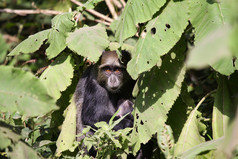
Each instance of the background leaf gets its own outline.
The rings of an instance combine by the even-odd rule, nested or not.
[[[55,99],[51,97],[48,93],[46,88],[45,87],[40,81],[40,80],[33,76],[31,73],[23,71],[23,70],[6,66],[0,66],[0,84],[1,82],[0,89],[0,105],[1,111],[9,111],[13,112],[18,111],[23,115],[30,117],[38,116],[39,115],[43,115],[49,112],[49,111],[57,109],[56,105],[55,104]]]
[[[195,43],[199,42],[201,40],[205,37],[210,33],[218,28],[222,26],[226,23],[227,19],[226,15],[229,10],[224,6],[225,2],[226,1],[222,1],[206,0],[192,0],[194,1],[189,1],[189,12],[190,18],[189,18],[191,23],[195,29],[195,35],[196,33],[195,39]]]
[[[0,63],[3,62],[7,54],[7,52],[9,47],[5,41],[2,35],[0,33],[0,49],[1,47],[0,52]]]

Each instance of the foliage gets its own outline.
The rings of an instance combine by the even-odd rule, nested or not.
[[[129,155],[136,155],[143,143],[154,141],[154,150],[152,155],[156,158],[232,158],[238,156],[237,149],[237,127],[238,116],[237,109],[238,101],[237,97],[238,91],[237,81],[238,75],[238,40],[237,36],[238,30],[237,1],[233,0],[150,0],[127,0],[125,7],[123,1],[118,0],[111,2],[99,0],[90,0],[81,5],[69,0],[58,1],[54,0],[49,3],[43,0],[36,0],[31,4],[25,0],[17,1],[17,5],[10,0],[0,1],[0,8],[20,9],[30,9],[32,5],[43,13],[48,9],[65,12],[52,17],[39,14],[23,16],[6,13],[6,10],[0,9],[4,13],[0,15],[1,32],[0,37],[0,109],[0,157],[11,158],[70,158],[91,158],[84,152],[92,147],[98,152],[96,158],[125,158]],[[76,133],[76,109],[73,96],[78,80],[87,66],[92,63],[97,62],[103,50],[116,50],[119,54],[120,50],[128,50],[132,55],[132,59],[128,62],[127,70],[133,79],[138,79],[133,92],[135,97],[134,110],[134,127],[116,131],[112,129],[123,117],[114,122],[111,118],[110,123],[101,122],[94,124],[98,128],[93,135],[87,131],[91,128],[85,128],[81,135],[86,136],[79,142],[75,141]]]

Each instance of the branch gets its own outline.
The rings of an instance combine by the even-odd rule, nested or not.
[[[0,14],[1,12],[4,13],[2,12],[9,13],[14,13],[19,15],[24,16],[28,14],[40,14],[51,15],[55,15],[63,13],[63,12],[51,10],[43,10],[39,9],[35,10],[21,10],[17,9],[15,10],[7,8],[3,9],[0,9]]]
[[[123,8],[122,4],[117,0],[112,0],[114,4],[115,5],[119,8]]]
[[[94,10],[90,9],[86,9],[86,11],[98,17],[107,21],[111,23],[112,21],[113,23],[113,19],[110,18]],[[83,6],[83,4],[82,3],[77,1],[78,0],[71,0],[71,2],[72,2],[79,6]]]
[[[124,0],[120,0],[124,8],[126,6],[126,2]]]
[[[111,12],[113,19],[117,19],[118,17],[114,7],[111,0],[105,0],[106,3],[108,7],[110,12]]]

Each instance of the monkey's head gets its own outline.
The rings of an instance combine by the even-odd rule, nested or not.
[[[126,70],[126,66],[128,62],[130,59],[130,54],[127,52],[122,52],[122,55],[121,60],[119,59],[117,54],[116,51],[106,51],[104,52],[103,52],[99,62],[99,66],[97,80],[99,83],[101,85],[106,88],[109,92],[113,93],[117,93],[123,85],[130,77]]]

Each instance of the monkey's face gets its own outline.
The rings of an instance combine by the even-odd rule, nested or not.
[[[122,68],[118,66],[105,66],[101,68],[100,69],[100,75],[101,81],[104,85],[106,89],[110,92],[115,93],[119,91],[123,83],[123,72],[125,71],[124,68]]]

